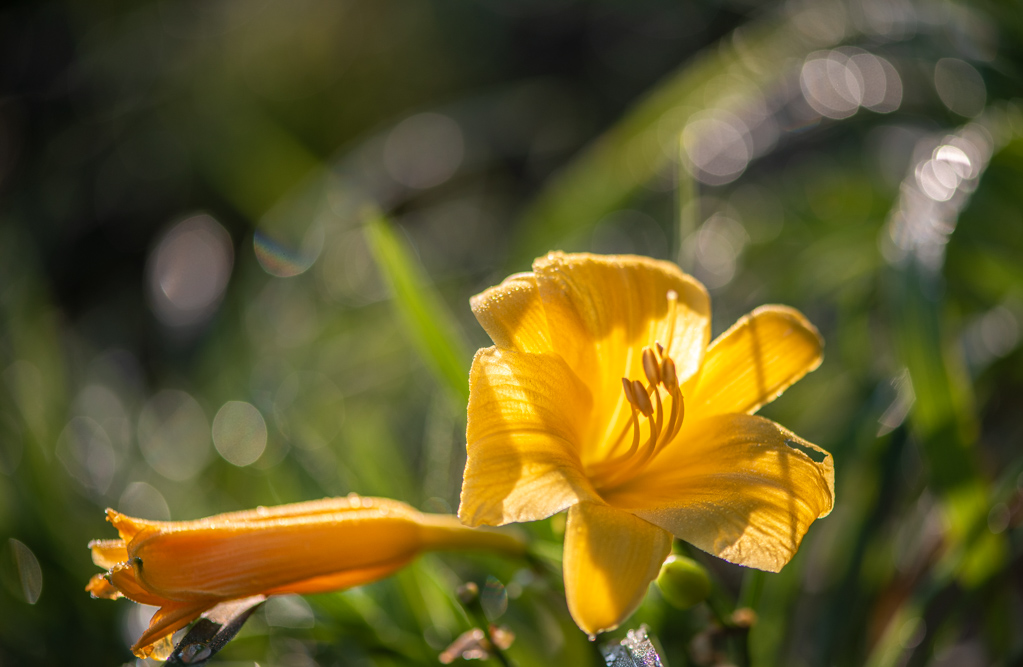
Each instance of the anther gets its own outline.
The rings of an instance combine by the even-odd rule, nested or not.
[[[630,380],[624,377],[623,376],[622,382],[624,393],[627,401],[634,407],[638,407],[632,384]]]
[[[647,393],[646,390],[638,380],[633,380],[632,384],[634,403],[643,415],[648,417],[653,414],[653,406]]]
[[[661,372],[653,351],[648,347],[644,347],[642,353],[642,359],[644,371],[649,382],[653,386],[659,385],[661,381]]]
[[[665,356],[665,349],[663,345],[659,341],[655,341],[655,345],[658,353],[658,356],[663,359]]]
[[[673,393],[678,387],[678,381],[675,364],[670,357],[664,357],[661,366],[661,377],[668,390]]]

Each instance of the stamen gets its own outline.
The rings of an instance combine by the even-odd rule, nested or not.
[[[671,431],[668,440],[673,440],[680,430],[684,420],[685,410],[684,398],[679,391],[676,399],[678,403],[678,416],[677,421],[674,427]]]
[[[669,390],[670,396],[672,400],[671,412],[668,424],[665,430],[666,436],[664,440],[664,444],[673,440],[681,426],[684,415],[684,403],[683,398],[677,388],[673,391]]]
[[[650,388],[655,399],[656,403],[656,421],[658,432],[663,424],[663,407],[659,389],[655,386],[651,386]]]
[[[640,428],[637,416],[637,410],[634,405],[630,418],[625,427],[611,447],[612,452],[631,427],[633,435],[633,440],[629,450],[619,455],[599,462],[593,471],[598,476],[610,471],[613,480],[622,469],[628,469],[629,462],[635,459],[635,455],[639,448]]]
[[[674,440],[680,431],[684,420],[685,407],[674,361],[668,356],[667,351],[659,342],[654,342],[654,348],[644,347],[642,351],[643,368],[649,387],[637,380],[621,379],[625,397],[632,409],[629,420],[607,451],[612,454],[619,448],[628,431],[633,431],[632,443],[628,450],[609,457],[597,463],[590,471],[599,480],[599,488],[613,488],[645,467],[666,445]],[[638,417],[640,413],[649,420],[648,436],[640,446],[641,429]],[[671,291],[669,295],[672,315],[678,295]],[[669,404],[665,405],[660,394],[662,388],[667,392]],[[673,336],[673,324],[669,333]],[[668,417],[665,425],[665,412]]]
[[[650,384],[655,387],[661,383],[661,376],[660,367],[656,360],[654,352],[648,347],[644,347],[642,353],[642,359],[644,371]]]
[[[643,415],[648,417],[652,415],[654,410],[646,389],[638,380],[632,381],[633,396],[636,406]]]
[[[633,428],[638,428],[638,424],[636,424],[636,408],[633,406],[629,420],[609,447],[608,451],[613,452],[622,441],[627,433]],[[634,436],[634,440],[638,440],[638,434]]]
[[[631,415],[629,420],[610,446],[608,451],[612,452],[616,449],[630,429],[633,431],[633,441],[632,445],[625,456],[630,456],[638,448],[639,442],[639,426],[636,414],[638,409],[635,401],[632,383],[626,378],[622,378],[622,382],[625,396],[631,407]]]
[[[675,390],[678,386],[678,381],[675,364],[670,357],[664,357],[661,366],[661,372],[660,374],[664,384],[669,391],[669,393]]]
[[[684,400],[679,387],[675,365],[673,361],[670,357],[665,357],[662,362],[662,376],[664,384],[672,399],[672,414],[669,420],[669,424],[666,430],[667,436],[666,441],[672,440],[680,429],[684,418]]]
[[[637,471],[641,470],[658,451],[663,443],[659,442],[661,434],[660,425],[653,417],[648,416],[650,427],[649,437],[642,447],[642,452],[638,455],[626,458],[613,468],[611,474],[606,483],[607,487],[613,487],[621,480],[628,477]]]
[[[633,389],[632,382],[628,378],[622,377],[622,383],[624,392],[626,399],[633,407],[638,408],[638,406]]]
[[[648,440],[644,448],[644,452],[639,462],[639,465],[643,465],[658,448],[658,440],[660,436],[660,420],[655,421],[653,417],[649,417],[650,427],[650,432]]]
[[[656,418],[647,414],[650,425],[650,430],[648,438],[643,447],[642,454],[638,457],[634,457],[629,460],[627,466],[623,468],[623,472],[628,472],[640,469],[646,464],[663,445],[661,440],[663,421],[663,405],[660,396],[660,390],[656,387],[652,385],[653,395],[656,400]]]
[[[639,425],[636,419],[636,411],[633,412],[634,436],[633,445],[628,452],[620,456],[599,463],[594,473],[601,476],[605,475],[602,486],[606,488],[614,487],[619,482],[641,468],[657,450],[657,441],[660,435],[659,426],[652,415],[647,415],[650,426],[650,432],[639,453]]]
[[[636,410],[633,410],[628,424],[626,428],[631,427],[633,434],[633,441],[629,449],[625,454],[625,457],[632,457],[637,450],[639,446],[640,430]]]

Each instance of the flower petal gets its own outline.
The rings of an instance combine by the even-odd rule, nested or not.
[[[197,618],[204,612],[216,605],[218,600],[183,603],[168,603],[161,607],[153,616],[148,627],[132,647],[132,651],[137,657],[144,658],[150,657],[160,660],[168,658],[173,647],[169,642],[161,642],[164,638],[168,638],[177,630],[184,627]]]
[[[490,288],[471,298],[470,303],[473,313],[497,347],[525,352],[549,352],[551,347],[546,316],[536,283],[535,275],[530,272],[511,275],[499,285]]]
[[[535,261],[533,267],[547,317],[553,347],[582,378],[586,371],[602,369],[609,380],[608,386],[618,386],[622,377],[642,377],[642,363],[637,349],[630,360],[629,350],[637,346],[652,345],[657,339],[669,348],[680,380],[688,379],[698,369],[709,341],[710,303],[704,286],[671,263],[637,256],[606,256],[552,252]],[[677,294],[674,323],[669,322],[669,290]],[[611,392],[616,400],[619,390]]]
[[[582,503],[570,508],[566,527],[563,566],[568,608],[576,623],[583,631],[592,636],[615,628],[636,610],[643,599],[650,583],[657,575],[663,562],[670,552],[672,537],[668,532],[629,513],[602,504]]]
[[[168,524],[169,522],[152,521],[130,517],[107,507],[106,512],[107,521],[111,523],[118,531],[120,539],[125,542],[129,542],[137,533],[148,528],[163,526]]]
[[[776,572],[792,558],[811,522],[831,512],[834,498],[834,469],[831,455],[767,419],[743,414],[717,415],[686,426],[677,438],[653,460],[648,468],[621,486],[603,493],[608,503],[632,512],[701,549],[734,563]]]
[[[532,354],[489,348],[477,352],[471,370],[467,430],[467,458],[458,517],[470,525],[494,525],[545,518],[582,500],[595,498],[595,493],[583,472],[579,457],[579,442],[588,424],[591,407],[590,392],[558,356],[551,354]]]
[[[127,561],[128,557],[125,542],[119,539],[117,540],[93,540],[88,545],[92,553],[92,559],[95,565],[107,569],[109,569],[120,563]]]
[[[823,341],[815,327],[797,310],[783,306],[764,306],[739,319],[730,329],[716,339],[708,349],[696,388],[686,399],[686,409],[692,417],[705,417],[714,414],[737,412],[752,413],[775,398],[804,375],[821,365],[823,350]]]
[[[135,570],[130,563],[122,563],[115,566],[105,575],[96,575],[104,578],[113,588],[132,601],[153,606],[161,606],[169,602],[169,600],[146,589],[138,580]],[[107,587],[101,585],[94,575],[87,590],[95,596],[109,597],[111,593]]]
[[[108,581],[106,574],[97,574],[91,578],[85,590],[95,598],[109,599],[113,600],[122,597],[122,593]]]

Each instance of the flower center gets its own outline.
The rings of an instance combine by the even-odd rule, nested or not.
[[[622,385],[626,401],[632,410],[629,419],[615,440],[610,444],[606,458],[592,465],[587,471],[596,488],[611,488],[620,484],[641,470],[678,434],[684,419],[684,403],[674,362],[669,355],[669,350],[656,341],[654,347],[646,346],[642,348],[642,366],[647,383],[622,377]],[[669,347],[674,336],[675,310],[677,294],[670,290],[667,295],[669,303]],[[625,452],[621,449],[631,433],[631,444]]]

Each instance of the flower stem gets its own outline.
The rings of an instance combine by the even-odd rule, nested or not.
[[[490,551],[513,557],[521,557],[526,555],[528,547],[525,537],[521,532],[513,530],[500,530],[486,527],[474,528],[463,525],[455,516],[446,515],[424,514],[420,526],[424,547],[433,550],[457,551],[464,550],[481,550]]]

